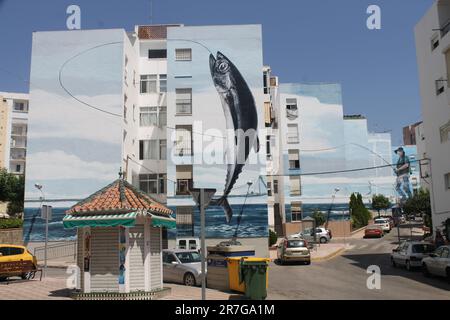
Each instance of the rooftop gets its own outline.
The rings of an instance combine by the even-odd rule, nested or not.
[[[85,215],[126,213],[140,210],[147,211],[156,215],[165,216],[170,216],[172,211],[145,193],[139,190],[126,181],[120,178],[81,201],[72,206],[66,213],[73,215]]]

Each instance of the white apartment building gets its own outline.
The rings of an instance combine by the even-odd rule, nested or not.
[[[433,228],[442,228],[444,223],[450,226],[450,102],[450,0],[437,0],[416,26],[415,31],[416,46],[420,85],[420,92],[422,101],[423,131],[419,134],[424,137],[426,142],[426,151],[420,148],[419,154],[426,152],[429,164],[429,176],[431,180],[430,188],[431,194]]]
[[[0,92],[0,168],[6,168],[10,173],[19,174],[25,174],[25,169],[27,142],[27,131],[29,100],[29,94],[5,92]]]

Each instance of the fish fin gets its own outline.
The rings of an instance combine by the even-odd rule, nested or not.
[[[217,201],[217,205],[221,206],[223,209],[225,214],[226,222],[229,224],[233,215],[233,211],[227,199],[227,197],[222,197]]]
[[[215,63],[216,62],[216,58],[211,54],[209,56],[209,62],[211,74],[213,75]]]

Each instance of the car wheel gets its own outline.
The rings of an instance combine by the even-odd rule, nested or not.
[[[327,238],[326,237],[322,237],[319,239],[320,243],[323,243],[321,244],[326,243],[327,243]]]
[[[426,277],[430,277],[431,275],[426,264],[423,264],[422,267],[422,271],[424,276]]]
[[[447,268],[446,272],[447,278],[447,282],[450,283],[450,268]]]
[[[391,258],[391,265],[394,267],[398,266],[397,265],[393,258]]]
[[[0,282],[2,282],[6,280],[8,278],[6,277],[0,277]]]
[[[191,273],[187,273],[184,275],[184,279],[183,281],[184,285],[189,286],[195,286],[196,284],[195,278],[193,274]]]
[[[309,260],[305,262],[306,265],[310,265],[311,264],[311,260]]]
[[[407,271],[411,271],[411,267],[410,262],[409,260],[406,260],[405,265]]]

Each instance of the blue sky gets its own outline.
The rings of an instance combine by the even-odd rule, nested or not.
[[[263,27],[264,63],[270,65],[282,82],[338,82],[342,84],[344,110],[345,114],[364,114],[369,118],[369,129],[378,131],[393,130],[393,145],[401,144],[401,126],[420,120],[420,103],[414,37],[414,27],[434,1],[432,0],[413,1],[409,0],[281,0],[277,1],[259,0],[234,0],[222,1],[200,0],[191,1],[181,0],[153,0],[153,23],[182,23],[189,25],[261,23]],[[129,1],[111,0],[80,1],[52,0],[29,1],[17,0],[0,0],[0,38],[3,46],[0,52],[0,91],[12,91],[27,92],[28,86],[32,31],[62,30],[66,28],[66,7],[71,4],[77,4],[82,8],[82,29],[109,28],[124,28],[132,31],[134,24],[150,24],[150,0],[133,0]],[[382,29],[373,31],[366,29],[366,9],[371,4],[380,5],[382,12]]]

